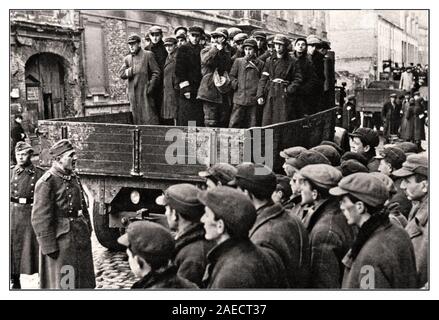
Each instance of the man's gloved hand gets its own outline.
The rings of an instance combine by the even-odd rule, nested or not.
[[[59,250],[48,254],[46,255],[52,259],[56,260],[59,256]]]

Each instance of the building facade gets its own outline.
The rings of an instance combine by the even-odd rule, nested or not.
[[[426,25],[428,18],[428,10],[330,10],[328,21],[328,36],[331,40],[332,48],[336,54],[336,71],[342,71],[347,70],[365,79],[371,80],[378,79],[383,70],[383,61],[391,61],[393,65],[406,66],[412,63],[426,63],[424,52],[428,52],[428,29]]]

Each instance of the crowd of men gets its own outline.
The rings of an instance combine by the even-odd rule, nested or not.
[[[173,36],[163,38],[163,33],[160,27],[152,26],[145,38],[147,45],[143,50],[140,36],[134,34],[129,36],[128,43],[130,54],[124,58],[123,64],[119,71],[121,79],[128,79],[129,98],[135,124],[146,124],[187,125],[190,121],[195,122],[197,126],[245,128],[293,120],[325,109],[325,56],[330,48],[329,44],[314,35],[292,41],[284,35],[278,34],[269,36],[258,29],[249,35],[238,28],[218,28],[210,34],[198,26],[176,28]]]
[[[428,266],[429,222],[428,201],[429,184],[428,156],[416,144],[409,142],[387,145],[378,151],[379,137],[377,132],[368,128],[359,128],[350,134],[350,151],[331,141],[322,141],[320,145],[309,149],[297,146],[285,149],[279,155],[285,159],[282,175],[261,164],[243,163],[235,167],[224,163],[215,164],[199,174],[205,181],[204,189],[188,183],[169,186],[155,202],[165,208],[167,227],[147,220],[130,223],[118,242],[125,247],[132,272],[139,278],[132,289],[160,288],[215,289],[241,288],[383,289],[428,288]],[[95,282],[90,237],[91,227],[86,198],[80,181],[74,170],[77,159],[74,147],[68,140],[61,140],[49,149],[53,159],[52,167],[46,172],[32,165],[31,158],[33,151],[30,145],[20,141],[16,147],[17,166],[11,166],[11,251],[13,288],[20,288],[20,274],[40,273],[40,288],[95,288]],[[66,266],[74,270],[74,279],[66,284]]]

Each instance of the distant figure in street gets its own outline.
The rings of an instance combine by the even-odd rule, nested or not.
[[[384,129],[383,130],[383,134],[387,141],[390,139],[391,135],[397,135],[400,127],[401,121],[401,107],[396,100],[398,95],[394,93],[390,95],[390,101],[386,102],[383,107],[381,113],[382,120]]]
[[[412,67],[407,67],[406,71],[403,72],[401,76],[399,87],[400,90],[403,90],[407,92],[413,93],[414,87],[415,86],[414,77],[412,71]]]
[[[323,109],[324,94],[325,74],[325,61],[324,63],[325,56],[321,53],[322,45],[322,41],[318,37],[314,35],[307,36],[307,45],[308,53],[312,62],[317,79],[317,82],[313,96],[315,100],[313,102],[313,106],[315,106],[315,110],[309,114],[317,113]]]
[[[179,93],[178,86],[178,82],[175,75],[175,70],[177,49],[177,39],[172,37],[164,38],[164,45],[168,53],[164,67],[163,78],[163,99],[161,111],[162,124],[175,125],[176,123],[178,108],[178,97]]]
[[[130,54],[124,58],[124,62],[119,71],[120,78],[128,80],[128,92],[131,110],[133,115],[133,122],[137,125],[154,125],[159,124],[159,119],[157,111],[154,104],[153,94],[155,89],[159,84],[161,74],[160,69],[156,61],[152,52],[143,50],[140,46],[141,38],[137,35],[131,35],[128,39],[128,43]]]
[[[21,289],[20,274],[26,274],[30,275],[38,273],[39,261],[39,246],[33,229],[31,223],[32,204],[34,199],[34,194],[35,184],[44,173],[44,170],[33,165],[31,161],[33,150],[30,145],[24,142],[20,141],[15,148],[17,164],[10,167],[10,220],[11,272],[12,289]]]
[[[128,226],[125,234],[119,237],[118,242],[127,248],[127,252],[129,264],[132,271],[136,277],[141,278],[132,287],[132,289],[195,289],[198,287],[193,283],[177,275],[177,267],[170,262],[175,249],[175,244],[171,234],[166,228],[156,223],[148,221],[135,221]]]
[[[14,121],[11,128],[10,136],[11,142],[10,141],[11,154],[10,152],[11,158],[11,163],[15,165],[17,162],[16,163],[15,151],[15,147],[19,141],[25,141],[26,135],[22,126],[23,116],[20,114],[18,114],[14,116]]]

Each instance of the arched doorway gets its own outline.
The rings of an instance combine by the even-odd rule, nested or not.
[[[49,53],[39,53],[30,57],[26,63],[25,67],[26,89],[26,101],[29,118],[30,126],[36,128],[38,120],[63,117],[65,104],[65,70],[63,62],[63,58],[55,54]]]

